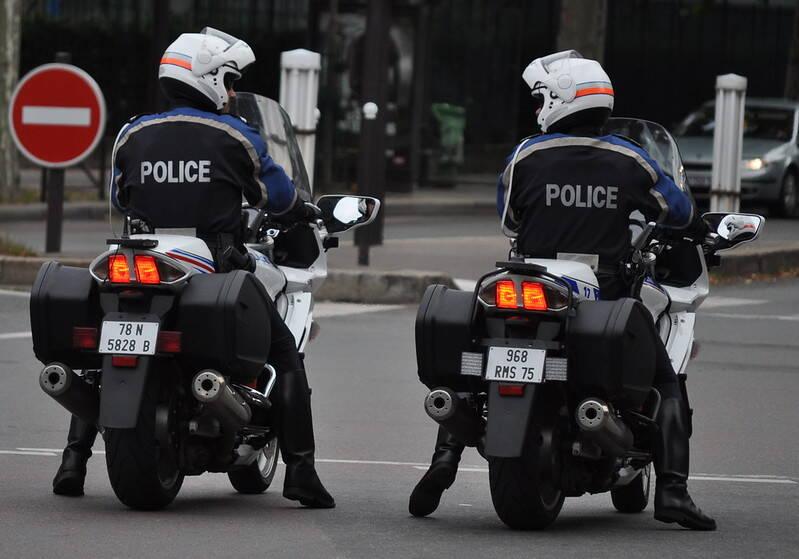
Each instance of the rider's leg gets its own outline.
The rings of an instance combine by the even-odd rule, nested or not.
[[[298,353],[293,335],[272,306],[273,310],[271,347],[269,363],[276,369],[278,377],[272,398],[274,404],[280,450],[286,467],[283,495],[288,499],[297,500],[305,506],[316,508],[335,508],[335,500],[326,490],[319,479],[314,464],[314,456],[315,446],[311,411],[310,390],[303,364]]]
[[[61,465],[53,481],[53,490],[56,494],[68,496],[82,496],[84,492],[84,482],[86,474],[86,464],[92,453],[91,449],[98,433],[96,426],[86,422],[73,415],[71,419],[68,435],[68,443],[63,453]]]
[[[655,519],[669,523],[676,522],[684,527],[696,530],[716,530],[716,522],[705,514],[696,506],[688,493],[687,482],[689,471],[689,454],[690,420],[688,407],[663,344],[658,339],[656,386],[662,397],[660,409],[656,419],[659,429],[653,450],[656,475]]]
[[[426,516],[435,511],[439,504],[443,492],[453,484],[464,447],[464,445],[458,441],[443,428],[439,426],[435,450],[430,467],[415,487],[410,497],[409,504],[409,512],[415,516]]]

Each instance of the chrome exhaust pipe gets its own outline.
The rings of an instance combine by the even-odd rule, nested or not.
[[[594,442],[608,455],[618,457],[625,455],[633,446],[634,438],[631,430],[615,414],[611,406],[598,398],[588,398],[579,404],[575,413],[577,423],[583,433]]]
[[[451,389],[444,387],[440,387],[433,390],[426,396],[424,404],[425,410],[429,417],[441,425],[454,437],[468,446],[480,446],[485,433],[485,425],[481,416]]]
[[[99,412],[99,395],[96,389],[87,383],[70,368],[66,365],[57,362],[48,364],[41,372],[39,378],[39,383],[44,392],[50,396],[70,413],[91,424],[96,424]]]
[[[244,426],[250,422],[252,415],[251,409],[244,400],[227,382],[221,374],[213,370],[208,369],[199,372],[194,378],[191,385],[193,395],[196,400],[204,405],[209,415],[217,419],[221,425],[223,433],[230,435],[234,434]]]

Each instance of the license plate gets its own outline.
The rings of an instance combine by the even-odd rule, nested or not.
[[[547,351],[540,349],[509,347],[490,347],[488,355],[486,370],[486,380],[493,381],[529,383],[539,383],[543,382],[544,365]]]
[[[159,326],[157,322],[109,321],[104,321],[101,333],[99,352],[105,354],[154,355],[156,348]]]

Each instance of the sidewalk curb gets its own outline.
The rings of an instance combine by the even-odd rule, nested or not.
[[[725,277],[746,276],[753,274],[771,274],[786,270],[799,268],[799,244],[793,244],[792,246],[760,250],[756,252],[721,254],[721,266],[710,271],[716,275]]]
[[[367,304],[414,304],[419,302],[428,284],[440,283],[455,289],[454,279],[443,273],[408,270],[395,272],[363,271],[359,270],[330,270],[327,279],[316,295],[317,301],[348,302]],[[19,286],[31,286],[41,266],[53,258],[0,256],[0,285]],[[91,260],[78,258],[58,258],[63,265],[87,268]]]

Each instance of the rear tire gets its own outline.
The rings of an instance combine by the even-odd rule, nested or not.
[[[651,464],[648,464],[634,480],[627,485],[611,489],[611,496],[612,502],[617,511],[630,514],[642,512],[647,506],[649,501],[651,480]]]
[[[560,470],[559,428],[557,410],[548,405],[540,405],[534,410],[522,456],[517,458],[489,457],[489,477],[492,500],[497,515],[510,528],[518,530],[536,530],[546,528],[557,518],[564,502],[564,495],[559,486]]]
[[[169,378],[168,371],[155,364],[149,373],[150,377],[142,401],[138,422],[134,429],[105,429],[105,435],[107,468],[111,485],[118,499],[128,507],[139,510],[156,510],[164,508],[174,500],[181,488],[184,477],[178,468],[174,450],[159,444],[156,429],[156,411],[159,402],[169,402],[170,387],[161,380]]]
[[[264,492],[270,487],[276,472],[279,454],[277,437],[272,437],[266,447],[259,452],[257,460],[245,467],[228,472],[228,476],[231,483],[237,492],[244,494],[259,494]]]

